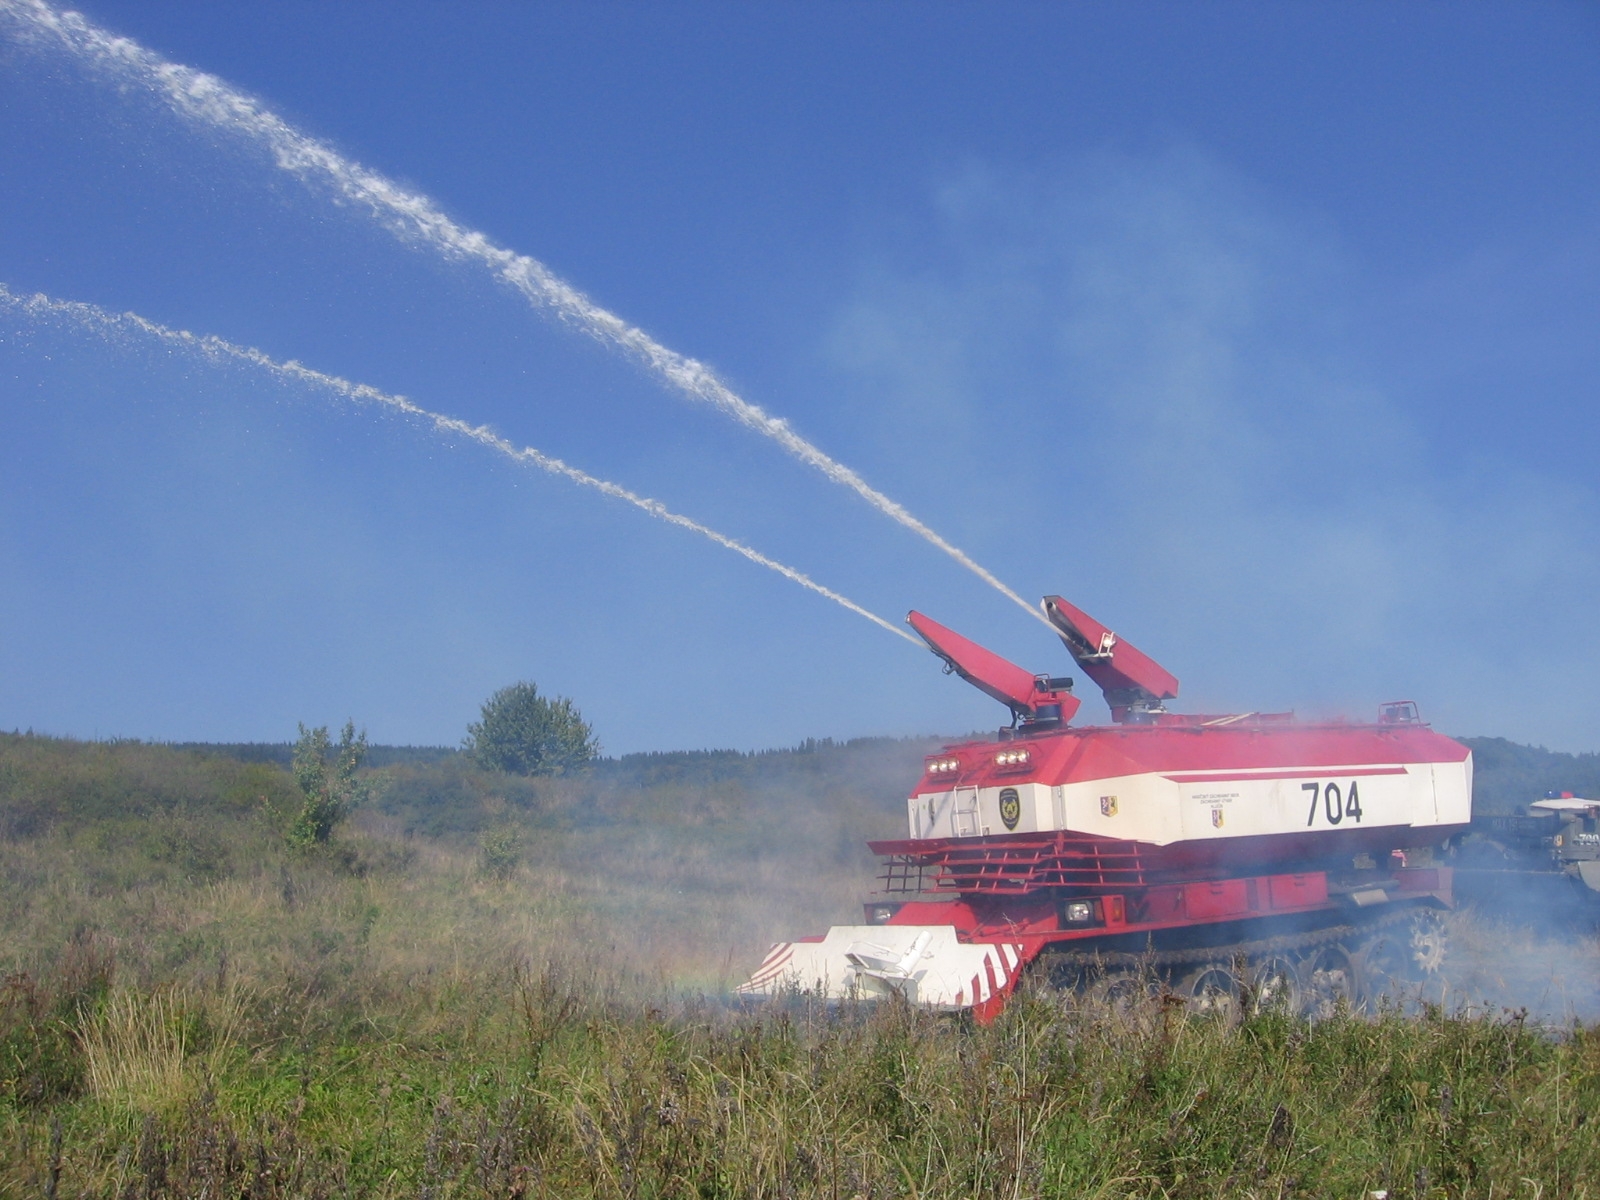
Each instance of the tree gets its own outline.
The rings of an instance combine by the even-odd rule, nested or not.
[[[287,835],[290,844],[302,848],[328,843],[335,827],[366,794],[366,786],[356,779],[356,773],[367,751],[367,736],[364,730],[357,737],[352,720],[347,722],[337,746],[332,743],[326,726],[309,730],[301,723],[293,757],[293,773],[303,796],[302,807]]]
[[[520,682],[495,692],[481,707],[481,721],[469,725],[464,747],[486,769],[524,775],[561,775],[582,769],[598,755],[600,748],[591,729],[570,699],[559,697],[552,700],[540,696],[534,683]]]

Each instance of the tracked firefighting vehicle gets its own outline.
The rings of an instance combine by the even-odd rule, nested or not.
[[[1104,694],[1114,724],[1073,728],[1073,679],[1029,673],[915,611],[907,619],[947,668],[1011,710],[1012,722],[993,740],[950,745],[930,758],[907,803],[907,838],[870,843],[882,860],[882,891],[865,904],[865,922],[775,946],[739,991],[746,996],[806,991],[836,998],[900,996],[919,1005],[994,1018],[1026,970],[1043,971],[1060,984],[1119,993],[1159,985],[1202,1005],[1279,1003],[1305,1009],[1364,1000],[1439,970],[1445,946],[1437,914],[1452,907],[1451,871],[1433,854],[1471,822],[1471,751],[1424,725],[1410,700],[1383,704],[1373,721],[1301,722],[1291,712],[1194,715],[1167,711],[1179,681],[1155,661],[1062,598],[1051,596],[1043,610],[1076,663]]]

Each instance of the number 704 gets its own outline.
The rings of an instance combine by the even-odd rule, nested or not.
[[[1303,791],[1309,793],[1308,828],[1316,823],[1320,809],[1329,824],[1339,825],[1345,817],[1352,817],[1358,824],[1363,816],[1356,780],[1349,783],[1347,794],[1342,793],[1338,783],[1305,783],[1301,785]]]

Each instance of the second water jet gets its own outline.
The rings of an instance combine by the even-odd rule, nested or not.
[[[530,446],[519,448],[485,426],[477,425],[423,408],[407,398],[311,369],[293,360],[277,361],[256,348],[241,346],[216,337],[172,329],[132,313],[116,314],[86,303],[54,299],[45,295],[19,296],[0,283],[0,304],[34,320],[49,319],[66,321],[103,336],[132,334],[152,339],[214,361],[240,362],[264,371],[284,381],[321,388],[358,403],[375,403],[429,423],[437,433],[463,436],[526,466],[531,466],[624,501],[657,518],[697,534],[840,605],[914,645],[922,644],[902,629],[832,589],[739,541],[620,485],[589,474]]]

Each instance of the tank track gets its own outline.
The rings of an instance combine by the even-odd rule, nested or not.
[[[1425,904],[1413,903],[1365,921],[1328,926],[1306,932],[1212,946],[1200,946],[1162,951],[1152,949],[1136,953],[1117,951],[1046,951],[1037,962],[1053,980],[1084,979],[1126,971],[1145,970],[1164,975],[1179,974],[1183,968],[1214,964],[1227,965],[1240,958],[1255,960],[1278,956],[1301,956],[1326,946],[1369,939],[1374,933],[1415,919],[1419,913],[1439,911]],[[1354,952],[1356,945],[1346,947]]]

